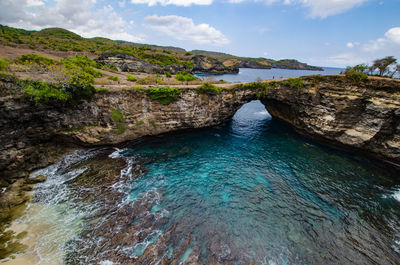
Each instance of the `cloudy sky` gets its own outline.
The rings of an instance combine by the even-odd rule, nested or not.
[[[114,39],[153,44],[183,47],[188,50],[201,49],[219,51],[241,56],[264,57],[276,59],[295,58],[313,65],[342,67],[370,61],[379,57],[392,55],[400,59],[400,0],[394,0],[121,0],[117,1],[105,0],[0,0],[0,23],[10,26],[36,30],[48,27],[62,27],[86,37],[102,36]]]

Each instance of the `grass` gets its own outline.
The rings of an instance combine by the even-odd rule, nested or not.
[[[200,86],[196,88],[196,91],[201,94],[212,94],[210,95],[220,94],[224,88],[218,87],[210,83],[206,82],[207,83],[204,83]]]
[[[147,77],[137,79],[136,83],[143,85],[156,84],[160,84],[162,83],[162,79],[160,79],[154,76],[145,76]]]
[[[8,69],[9,63],[9,61],[4,59],[0,58],[0,71],[4,71]]]
[[[127,74],[126,77],[127,80],[132,82],[136,82],[137,80],[138,79],[134,76],[130,74]]]
[[[193,81],[196,80],[201,80],[197,78],[191,74],[186,72],[180,71],[179,71],[176,76],[176,80],[183,82]]]
[[[368,76],[364,73],[355,71],[355,70],[352,69],[345,72],[345,74],[346,78],[350,80],[355,83],[360,83],[365,81],[368,80]]]
[[[179,96],[181,92],[179,88],[163,87],[160,87],[156,88],[150,88],[145,90],[147,95],[153,100],[157,100],[160,104],[164,105],[168,105],[173,102],[176,101]]]
[[[282,85],[288,86],[292,88],[297,88],[298,90],[302,89],[304,85],[304,81],[300,78],[290,78],[284,81],[282,81]]]
[[[118,81],[119,80],[118,76],[111,76],[109,77],[108,78],[108,79],[114,81]]]
[[[135,126],[139,126],[144,124],[144,121],[142,120],[140,120],[136,122],[135,125]]]
[[[116,109],[113,109],[111,112],[111,117],[115,123],[117,128],[117,130],[116,130],[118,134],[122,134],[124,133],[126,129],[125,124],[125,120],[121,111]]]

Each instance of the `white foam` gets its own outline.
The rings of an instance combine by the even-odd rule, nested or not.
[[[399,189],[393,193],[392,196],[393,198],[400,202],[400,189]]]
[[[105,261],[102,261],[98,264],[101,265],[114,265],[115,263],[111,261],[107,260],[103,260]]]

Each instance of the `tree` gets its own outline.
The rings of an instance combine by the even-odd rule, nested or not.
[[[372,69],[375,70],[377,69],[379,71],[379,75],[382,76],[384,76],[388,71],[389,73],[389,66],[395,63],[396,63],[397,59],[396,60],[393,56],[389,56],[381,59],[378,59],[373,62]]]

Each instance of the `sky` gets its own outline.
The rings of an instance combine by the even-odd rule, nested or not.
[[[342,67],[371,62],[375,59],[393,55],[400,60],[400,0],[119,0],[115,1],[107,0],[0,0],[0,24],[21,28],[38,30],[49,27],[61,27],[72,31],[84,37],[93,37],[98,36],[141,43],[180,47],[189,50],[199,49],[223,52],[239,56],[279,59],[293,58],[314,65],[323,66]]]

